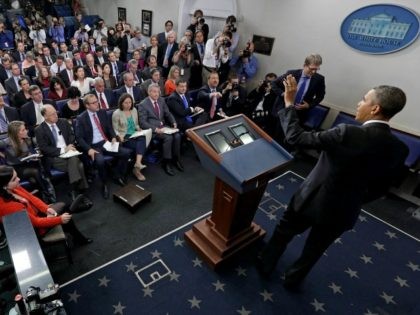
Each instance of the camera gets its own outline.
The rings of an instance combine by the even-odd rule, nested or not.
[[[29,287],[26,293],[26,303],[29,314],[41,314],[60,314],[56,312],[59,310],[63,310],[63,303],[57,299],[59,286],[56,284],[54,285],[50,285],[46,290],[42,290],[38,287]]]
[[[246,48],[242,51],[242,57],[245,58],[249,58],[251,55],[251,53],[248,47]]]
[[[225,26],[227,26],[227,30],[233,33],[237,31],[237,29],[233,23],[230,23]]]
[[[192,48],[191,43],[190,45],[189,43],[185,45],[187,51],[190,51]]]
[[[205,23],[205,19],[203,17],[199,17],[197,20],[198,24],[204,25],[203,24]]]
[[[231,91],[239,91],[239,84],[237,82],[233,82],[235,83],[232,83],[232,86]]]
[[[225,47],[227,47],[227,48],[231,46],[231,42],[228,38],[224,38],[226,39],[223,39],[222,45]]]

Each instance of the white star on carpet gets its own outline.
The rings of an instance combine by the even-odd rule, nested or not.
[[[351,269],[351,268],[347,268],[349,269],[345,270],[345,273],[349,274],[350,278],[359,278],[357,274],[357,271]]]
[[[268,192],[264,192],[264,197],[271,197],[271,194]]]
[[[334,294],[338,293],[343,294],[343,292],[341,290],[341,286],[336,285],[333,281],[328,287],[332,289]]]
[[[297,179],[293,177],[292,177],[288,179],[290,180],[289,181],[292,183],[297,182]]]
[[[73,293],[68,293],[69,297],[68,303],[69,302],[73,301],[73,302],[77,303],[77,299],[82,295],[78,294],[76,290],[74,290]]]
[[[367,264],[369,264],[367,263],[373,264],[372,257],[368,256],[367,257],[364,253],[361,257],[360,255],[360,259],[362,259],[366,265]]]
[[[238,314],[239,313],[241,315],[247,315],[251,314],[251,311],[246,310],[243,305],[241,309],[242,310],[236,310]]]
[[[279,190],[284,190],[284,186],[280,184],[279,184],[275,187]]]
[[[378,243],[380,242],[375,241],[375,243],[371,244],[378,249],[380,251],[384,251],[386,250],[384,244]]]
[[[160,259],[160,256],[163,254],[156,249],[155,251],[149,253],[152,255],[152,258],[156,258]]]
[[[180,277],[180,274],[177,274],[174,270],[173,272],[169,274],[170,280],[170,281],[174,281],[179,282],[178,278]]]
[[[202,260],[201,260],[197,257],[193,260],[192,260],[194,268],[195,267],[198,267],[196,266],[202,267]]]
[[[397,240],[398,236],[397,238],[396,233],[392,232],[388,230],[384,233],[391,239],[396,238]]]
[[[368,309],[367,308],[367,312],[362,315],[380,315],[377,313],[373,313]]]
[[[152,297],[152,292],[155,291],[148,286],[143,289],[142,290],[144,294],[143,297],[150,296],[148,297]]]
[[[271,293],[266,290],[263,290],[265,291],[259,293],[263,298],[264,302],[266,302],[268,300],[272,302],[273,302],[272,295],[273,297],[273,293]]]
[[[175,237],[174,240],[174,246],[176,247],[178,246],[183,247],[183,244],[185,241],[177,237]]]
[[[201,300],[198,300],[194,295],[193,298],[188,300],[189,303],[191,303],[190,309],[191,307],[191,309],[195,307],[199,309],[200,309],[200,305],[199,305],[201,302]]]
[[[351,232],[356,233],[357,232],[356,229],[354,229],[354,228],[350,230]]]
[[[130,263],[129,265],[125,265],[127,268],[127,272],[131,271],[134,272],[135,272],[135,268],[138,266],[132,263],[134,262],[130,262]]]
[[[246,276],[244,277],[248,276],[246,274],[246,269],[245,269],[240,266],[238,266],[235,270],[237,271],[237,275],[240,276]]]
[[[325,303],[320,303],[322,302],[317,301],[317,299],[313,299],[315,300],[309,304],[314,305],[315,311],[316,312],[320,311],[325,312],[325,311],[324,307]]]
[[[359,220],[362,222],[367,222],[367,220],[366,216],[360,215],[359,216]]]
[[[118,305],[112,305],[114,308],[114,313],[112,314],[119,314],[123,315],[123,311],[126,307],[127,306],[123,306],[120,301],[119,301]]]
[[[398,277],[393,280],[396,281],[400,286],[401,287],[410,287],[407,282],[407,280],[403,279],[398,276],[396,276]]]
[[[407,266],[411,269],[413,270],[411,271],[420,271],[419,266],[420,265],[415,264],[410,261],[409,262],[406,266]]]
[[[379,296],[384,299],[386,303],[386,304],[390,304],[391,303],[396,305],[397,303],[393,300],[394,296],[389,295],[385,292],[382,292],[382,295]]]
[[[103,278],[99,278],[98,280],[99,282],[99,286],[98,284],[99,288],[101,286],[107,287],[108,286],[108,282],[112,281],[105,276]]]
[[[341,238],[337,238],[334,242],[335,244],[340,243],[338,244],[342,244]]]
[[[271,213],[267,214],[267,216],[268,217],[270,221],[277,220],[277,216]]]
[[[215,290],[216,292],[220,290],[224,292],[224,288],[225,284],[221,282],[218,280],[216,280],[218,281],[211,284],[215,286]]]

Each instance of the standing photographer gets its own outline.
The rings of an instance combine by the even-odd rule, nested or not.
[[[229,47],[229,51],[232,52],[234,52],[239,42],[239,33],[237,32],[237,28],[235,24],[236,22],[236,17],[233,15],[227,16],[224,28],[224,32],[228,31],[232,33],[231,46]]]
[[[249,79],[255,76],[258,69],[258,62],[257,58],[253,55],[254,49],[254,45],[252,41],[248,41],[246,45],[245,49],[241,50],[240,51],[238,56],[233,56],[230,62],[230,66],[236,73],[240,77],[241,83],[245,83]]]
[[[106,25],[105,24],[103,19],[100,19],[97,23],[96,29],[94,30],[93,35],[94,40],[95,38],[96,45],[100,46],[102,44],[101,42],[102,38],[107,37],[108,29]]]
[[[191,50],[191,44],[185,40],[181,40],[179,44],[179,48],[174,54],[172,60],[174,65],[178,66],[180,69],[180,78],[182,78],[186,81],[188,82],[190,78],[191,74],[191,73],[190,69],[193,62],[193,54]]]
[[[229,62],[231,58],[231,52],[228,50],[231,45],[232,33],[228,31],[217,35],[213,38],[208,40],[205,47],[205,52],[202,63],[203,67],[202,72],[202,81],[207,83],[207,78],[209,74],[216,71],[219,75],[220,81],[226,81],[230,69]]]
[[[239,77],[234,73],[229,76],[228,81],[224,82],[221,87],[222,98],[221,102],[223,111],[225,112],[227,116],[232,116],[237,114],[244,113],[245,107],[244,109],[246,97],[246,91],[244,87],[240,86],[239,81]]]
[[[196,31],[200,30],[203,32],[204,38],[204,42],[207,42],[208,38],[209,30],[209,26],[205,22],[203,11],[199,9],[198,9],[194,12],[191,23],[187,28],[187,30],[190,30],[194,35]]]
[[[65,42],[64,32],[64,28],[63,24],[59,22],[59,21],[55,16],[52,20],[52,26],[50,26],[48,33],[50,37],[58,43],[62,43]]]

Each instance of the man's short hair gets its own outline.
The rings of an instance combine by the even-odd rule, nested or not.
[[[156,68],[154,68],[150,70],[150,75],[152,76],[155,74],[153,73],[159,72],[160,74],[160,70]]]
[[[149,94],[151,90],[151,89],[156,88],[159,90],[160,93],[160,86],[156,83],[151,83],[148,87],[147,91],[148,93]]]
[[[31,85],[29,88],[29,93],[31,94],[36,91],[39,90],[41,90],[39,86],[37,85]]]
[[[307,65],[312,65],[310,64],[316,65],[318,66],[322,64],[322,57],[318,54],[311,54],[305,58],[305,60],[304,64]]]
[[[177,87],[179,84],[186,83],[187,83],[187,80],[184,78],[178,78],[175,83]]]
[[[173,27],[173,22],[171,20],[167,20],[165,23],[165,27],[167,24],[171,24]]]
[[[267,73],[265,76],[266,80],[268,78],[271,78],[276,79],[277,77],[277,75],[276,74],[271,72],[272,73]]]
[[[85,106],[88,105],[89,105],[89,100],[93,98],[97,98],[95,97],[97,96],[91,93],[86,94],[83,98],[83,102]]]
[[[210,72],[207,76],[207,80],[209,80],[211,76],[215,74],[218,75],[218,72],[214,71]]]
[[[374,88],[373,89],[375,93],[375,97],[374,101],[381,107],[381,112],[384,117],[389,119],[399,112],[403,109],[406,103],[406,96],[404,92],[400,88],[392,86],[385,85],[381,85]]]
[[[63,60],[64,62],[64,58],[65,59],[63,55],[58,55],[56,59]]]
[[[94,84],[96,87],[96,84],[101,83],[103,83],[104,82],[103,78],[99,77],[96,77],[94,80]]]

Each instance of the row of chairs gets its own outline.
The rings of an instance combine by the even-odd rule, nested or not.
[[[392,128],[392,133],[409,147],[409,154],[405,162],[406,166],[411,169],[415,169],[420,161],[420,137],[415,135],[411,134]],[[320,104],[315,106],[309,111],[307,120],[303,123],[305,127],[311,130],[321,130],[321,126],[327,116],[329,112],[329,108]],[[339,124],[345,123],[343,124],[362,125],[357,121],[355,120],[355,116],[344,112],[339,112],[331,126],[331,127],[335,127]]]

